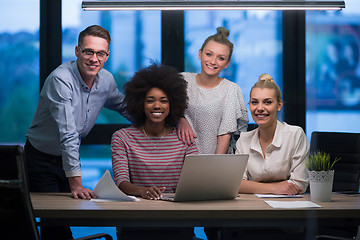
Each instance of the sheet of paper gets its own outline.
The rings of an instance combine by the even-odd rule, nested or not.
[[[310,201],[265,201],[267,204],[274,208],[321,208],[321,206]]]
[[[262,198],[301,198],[304,196],[300,195],[282,195],[266,194],[255,194],[257,197]]]
[[[92,201],[100,202],[113,201],[138,201],[140,200],[133,196],[129,196],[122,192],[115,184],[111,177],[109,170],[106,170],[104,174],[99,181],[93,191],[97,197],[96,199],[92,199]]]

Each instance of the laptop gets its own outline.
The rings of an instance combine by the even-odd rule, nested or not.
[[[207,154],[205,155],[187,155],[185,158],[181,174],[177,186],[175,194],[169,195],[164,195],[160,200],[174,201],[178,202],[183,201],[215,200],[233,199],[237,196],[240,185],[247,163],[249,155],[247,154]]]

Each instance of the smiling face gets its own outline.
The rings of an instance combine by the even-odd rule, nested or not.
[[[170,105],[169,100],[166,94],[161,89],[157,88],[154,88],[150,89],[145,98],[144,103],[144,110],[146,118],[146,121],[149,121],[153,123],[165,123],[165,119],[169,114],[170,109]]]
[[[259,127],[270,127],[276,125],[277,117],[277,113],[281,110],[282,106],[282,101],[280,102],[278,101],[275,93],[275,89],[263,88],[253,88],[250,95],[250,110],[253,120],[257,123]]]
[[[221,72],[222,70],[227,68],[230,62],[229,60],[230,50],[228,46],[223,44],[218,43],[212,40],[211,40],[204,46],[203,50],[199,50],[198,57],[201,61],[202,74],[203,73],[204,73],[210,76],[218,76]]]
[[[109,45],[106,39],[98,37],[92,36],[86,36],[80,46],[76,46],[75,51],[77,58],[77,64],[80,74],[86,84],[91,83],[94,79],[96,75],[103,67],[108,58],[108,54],[104,59],[99,59],[97,54],[87,55],[86,52],[90,50],[95,53],[102,52],[109,54]]]

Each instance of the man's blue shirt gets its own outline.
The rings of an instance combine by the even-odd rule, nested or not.
[[[37,109],[31,125],[26,135],[31,144],[40,151],[57,156],[62,156],[63,166],[67,177],[81,176],[79,154],[79,149],[81,138],[85,137],[91,130],[103,106],[109,109],[114,110],[126,116],[122,103],[124,96],[118,89],[115,81],[111,73],[104,69],[100,70],[95,78],[91,92],[81,77],[75,61],[71,61],[63,64],[56,68],[47,78],[39,96],[39,101]]]

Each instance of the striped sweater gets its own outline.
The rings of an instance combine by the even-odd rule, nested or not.
[[[121,129],[113,134],[111,145],[113,173],[116,185],[119,186],[122,181],[127,181],[139,186],[149,186],[166,187],[165,192],[175,192],[177,184],[181,171],[185,155],[194,154],[198,153],[195,143],[189,146],[183,143],[179,140],[175,127],[172,133],[162,138],[147,136],[142,132],[133,127]]]

